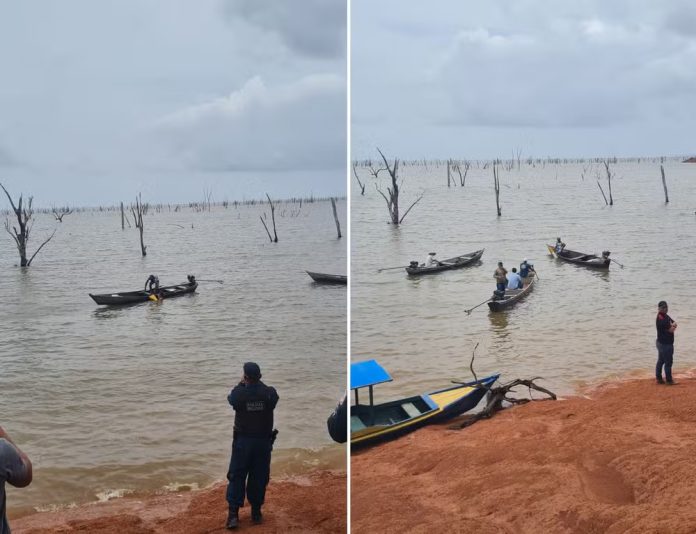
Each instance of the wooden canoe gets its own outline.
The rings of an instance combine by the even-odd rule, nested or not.
[[[392,379],[374,359],[366,362],[360,362],[351,365],[351,389],[355,391],[356,404],[351,406],[351,447],[353,448],[392,439],[412,431],[424,425],[452,418],[475,408],[498,377],[498,373],[476,381],[460,384],[420,395],[412,396],[380,404],[374,404],[372,386]],[[356,383],[354,379],[356,366],[367,365],[375,368],[384,373],[385,378]],[[369,386],[369,396],[370,404],[360,404],[356,390]]]
[[[484,249],[482,249],[477,251],[470,253],[439,261],[439,264],[431,267],[420,266],[416,267],[405,267],[407,273],[412,276],[435,273],[447,270],[458,269],[477,262],[482,256]]]
[[[503,298],[498,298],[494,295],[492,299],[487,303],[491,311],[500,311],[511,307],[521,300],[532,291],[536,278],[533,271],[531,272],[529,277],[523,279],[523,289],[506,289]]]
[[[88,294],[97,304],[104,305],[124,305],[144,302],[152,300],[153,292],[143,290],[123,292],[104,294]],[[194,281],[176,285],[161,287],[159,288],[158,299],[165,299],[175,297],[194,292],[198,284]]]
[[[317,283],[330,284],[336,284],[347,285],[347,275],[339,275],[320,273],[306,271],[309,276]]]
[[[559,253],[555,252],[555,247],[547,244],[548,252],[556,258],[563,261],[590,268],[608,270],[611,262],[611,259],[607,257],[605,258],[590,254],[586,254],[579,252],[570,250],[566,248]]]

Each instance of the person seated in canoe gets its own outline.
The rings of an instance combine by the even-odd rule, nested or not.
[[[154,275],[150,275],[146,281],[144,290],[154,295],[159,295],[159,281],[158,277]]]
[[[193,275],[187,275],[188,283],[192,285],[196,282],[195,276]]]
[[[534,274],[534,268],[533,264],[528,263],[528,259],[525,258],[521,264],[520,263],[519,276],[524,279],[528,277],[529,276]]]
[[[443,265],[435,258],[436,254],[435,252],[430,252],[424,264],[425,267],[431,267]]]
[[[507,285],[506,289],[523,289],[523,282],[521,276],[517,273],[517,269],[513,266],[512,272],[507,275]]]
[[[566,245],[561,239],[560,237],[557,237],[557,241],[555,245],[555,251],[557,254],[561,252],[562,252]]]
[[[496,291],[504,295],[505,290],[507,285],[507,270],[503,266],[503,262],[498,262],[498,266],[494,273],[494,277],[496,280]]]

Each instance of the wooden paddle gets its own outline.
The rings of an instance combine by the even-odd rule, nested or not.
[[[221,284],[225,283],[223,281],[223,280],[205,279],[196,279],[197,282],[201,281],[204,282],[213,282]]]
[[[616,259],[610,258],[611,260],[612,261],[617,264],[622,268],[624,268],[624,265],[615,260]]]
[[[408,266],[399,266],[395,267],[383,268],[377,269],[377,272],[381,272],[387,270],[392,270],[405,268],[410,266],[410,265]]]
[[[489,298],[477,305],[465,311],[468,314],[466,315],[470,315],[473,310],[492,300],[492,296],[491,298]]]

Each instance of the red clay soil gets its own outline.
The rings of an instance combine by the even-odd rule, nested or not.
[[[394,441],[352,454],[351,533],[386,532],[571,533],[696,533],[696,378],[681,378],[676,386],[657,385],[651,380],[634,380],[606,385],[586,394],[591,398],[575,397],[564,400],[536,402],[502,411],[490,420],[481,421],[462,431],[449,430],[446,425],[430,426]]]
[[[173,534],[224,533],[231,532],[224,528],[227,515],[227,505],[225,499],[225,485],[219,484],[211,488],[190,492],[149,497],[142,499],[124,498],[101,504],[86,505],[56,512],[39,513],[10,521],[13,534],[58,534],[69,533],[102,534]],[[264,509],[264,522],[256,526],[250,520],[250,508],[246,506],[240,510],[240,527],[234,532],[249,531],[255,534],[290,532],[323,533],[345,533],[347,528],[346,512],[347,480],[345,473],[322,472],[281,481],[272,481],[268,488]]]

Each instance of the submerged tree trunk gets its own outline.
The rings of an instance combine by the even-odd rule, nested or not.
[[[331,198],[332,209],[337,231],[337,236],[339,239],[342,237],[339,219],[338,219],[336,206],[335,199]]]
[[[665,203],[669,203],[668,191],[667,188],[665,174],[664,169],[662,164],[661,167],[661,173],[662,181],[665,197]]]
[[[12,209],[17,219],[17,226],[11,225],[9,218],[6,220],[4,225],[6,230],[14,240],[20,256],[20,267],[29,267],[36,256],[43,247],[52,239],[55,234],[55,230],[38,248],[30,258],[27,258],[27,248],[31,231],[33,226],[33,197],[29,197],[27,202],[23,207],[23,197],[21,194],[16,205],[9,193],[1,183],[0,185],[10,202]]]
[[[497,166],[495,163],[493,166],[494,184],[496,201],[497,215],[499,218],[501,215],[501,209],[499,201],[500,186]]]
[[[136,198],[136,202],[135,206],[131,205],[131,210],[134,218],[134,222],[139,231],[140,239],[141,253],[144,258],[147,254],[146,249],[147,248],[144,243],[143,232],[144,230],[143,215],[147,212],[148,204],[142,205],[141,194],[140,192]]]

